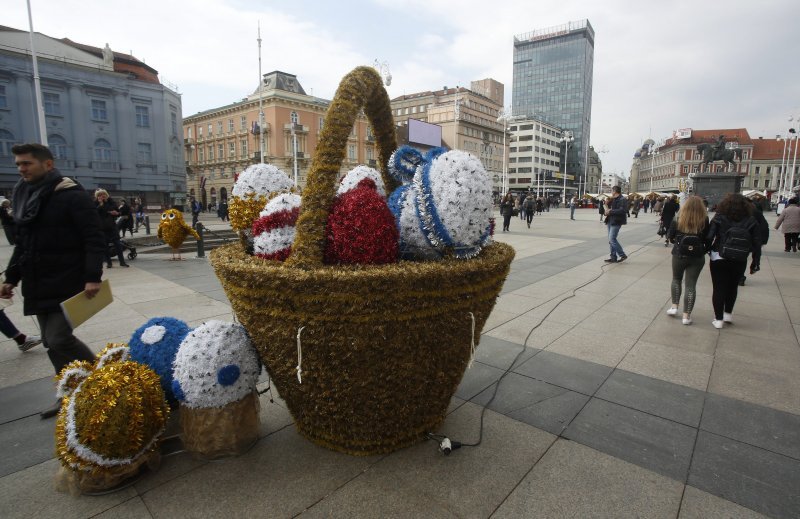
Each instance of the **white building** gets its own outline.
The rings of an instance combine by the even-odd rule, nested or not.
[[[508,162],[508,189],[517,191],[531,189],[539,194],[561,195],[563,191],[562,158],[561,128],[547,123],[537,118],[514,120],[509,126],[510,132]],[[568,194],[576,189],[571,185],[577,176],[570,171],[567,176],[568,183],[567,188]]]

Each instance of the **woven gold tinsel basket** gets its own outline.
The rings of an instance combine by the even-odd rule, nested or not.
[[[416,443],[439,426],[470,359],[472,337],[477,340],[505,280],[515,251],[505,244],[491,244],[477,257],[469,260],[447,259],[435,262],[405,262],[376,266],[327,266],[322,264],[326,219],[335,195],[338,176],[348,138],[359,110],[363,109],[372,125],[379,147],[379,158],[388,193],[397,185],[385,169],[396,142],[389,100],[378,74],[370,67],[358,67],[343,79],[328,112],[305,192],[292,253],[284,264],[247,255],[237,243],[213,250],[210,259],[236,313],[254,341],[271,377],[293,416],[299,431],[313,442],[338,451],[360,455],[386,453]],[[298,350],[298,334],[301,327],[302,362]]]

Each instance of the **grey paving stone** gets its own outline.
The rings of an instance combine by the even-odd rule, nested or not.
[[[60,467],[59,460],[52,459],[16,473],[0,478],[0,515],[3,519],[32,518],[89,518],[114,507],[136,496],[136,491],[132,486],[107,495],[74,497],[67,493],[57,492],[54,488],[54,478]]]
[[[701,425],[701,429],[800,460],[800,416],[710,393],[707,396]]]
[[[507,278],[505,282],[501,291],[501,294],[511,293],[512,292],[523,287],[527,286],[531,283],[528,281],[517,279],[509,279]]]
[[[596,397],[652,414],[693,427],[698,427],[703,412],[704,392],[694,389],[622,370],[616,369],[595,394]]]
[[[588,395],[592,395],[600,387],[611,372],[613,368],[547,351],[542,351],[515,368],[515,372],[559,386]]]
[[[766,515],[777,518],[796,518],[800,516],[800,461],[796,460],[730,439],[700,430],[688,480],[688,484]]]
[[[735,503],[731,502],[698,489],[687,484],[685,489],[680,512],[679,519],[763,519],[767,516],[765,516]]]
[[[478,346],[475,353],[475,360],[494,367],[505,370],[517,359],[514,365],[518,366],[541,350],[535,348],[525,347],[518,344],[488,335],[482,335]]]
[[[492,517],[497,518],[537,517],[582,518],[594,517],[611,518],[631,517],[648,518],[675,518],[679,508],[683,484],[574,442],[559,439],[503,503]]]
[[[512,372],[509,372],[501,381],[498,388],[496,382],[474,397],[471,401],[480,406],[487,405],[490,399],[494,396],[489,408],[502,414],[508,414],[531,406],[564,393],[565,389]]]
[[[482,445],[473,448],[463,447],[448,456],[441,455],[432,441],[393,453],[370,467],[359,479],[366,477],[371,487],[393,486],[418,496],[415,502],[424,503],[426,499],[435,506],[434,513],[441,507],[460,517],[488,517],[505,499],[555,440],[555,436],[489,410],[485,415]],[[478,435],[481,407],[468,402],[448,417],[439,432],[459,441],[474,442]],[[372,500],[383,500],[377,494]],[[369,512],[363,515],[380,517]]]
[[[52,377],[46,377],[0,389],[0,424],[36,414],[41,410],[51,405],[55,400],[55,389]]]
[[[689,468],[696,432],[693,428],[622,406],[593,398],[572,422],[564,434],[568,438],[671,478],[684,481]]]
[[[185,474],[165,482],[143,494],[142,499],[155,518],[190,517],[289,517],[298,514],[342,486],[359,474],[378,459],[377,457],[355,457],[333,452],[314,445],[300,436],[293,428],[286,428],[259,441],[254,448],[241,456],[203,465]]]
[[[478,362],[474,362],[471,368],[467,369],[454,395],[465,400],[469,400],[497,381],[502,374],[503,370]]]
[[[141,498],[137,496],[129,500],[94,517],[94,519],[152,519],[152,516]]]
[[[55,417],[43,421],[37,414],[0,425],[0,443],[3,447],[3,454],[0,458],[0,476],[4,476],[38,464],[55,457]]]
[[[566,390],[562,393],[529,406],[509,412],[508,416],[556,435],[561,435],[578,413],[586,404],[590,397],[573,391]]]

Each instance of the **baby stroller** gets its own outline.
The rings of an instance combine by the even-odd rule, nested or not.
[[[119,239],[123,252],[127,251],[127,259],[132,260],[136,258],[138,254],[136,248],[127,241],[123,239]],[[108,249],[109,257],[116,257],[116,251],[113,242],[107,244]]]

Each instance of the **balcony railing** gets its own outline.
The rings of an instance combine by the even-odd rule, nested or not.
[[[106,171],[118,171],[118,163],[111,161],[91,161],[90,164],[91,169],[95,170]]]

